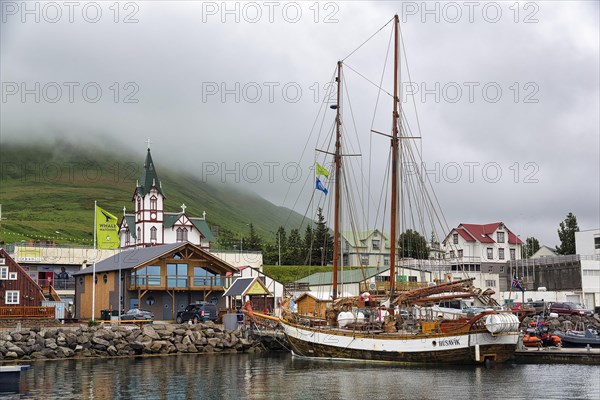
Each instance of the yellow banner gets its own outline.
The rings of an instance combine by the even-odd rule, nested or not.
[[[118,218],[101,208],[96,206],[96,224],[97,248],[102,249],[114,249],[119,248],[120,244],[119,233]]]

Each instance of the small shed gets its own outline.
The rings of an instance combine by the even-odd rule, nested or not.
[[[321,293],[312,291],[310,292],[306,292],[298,296],[295,301],[299,315],[308,315],[323,318],[326,316],[326,310],[328,305],[332,303],[331,295],[327,293]]]
[[[255,310],[260,310],[263,308],[262,304],[265,303],[266,296],[272,296],[272,295],[262,281],[257,277],[241,277],[236,279],[233,283],[225,292],[222,296],[232,298],[232,304],[235,304],[235,301],[239,296],[242,304],[247,295],[253,301]]]

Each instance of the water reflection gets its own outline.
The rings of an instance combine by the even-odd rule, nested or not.
[[[561,365],[501,365],[490,368],[467,366],[440,367],[316,361],[294,358],[287,354],[267,355],[233,354],[229,355],[185,355],[139,358],[47,361],[32,363],[32,369],[21,376],[20,393],[8,396],[17,399],[137,399],[308,399],[446,399],[462,398],[475,399],[530,399],[535,398],[558,399],[600,399],[600,380],[597,366]]]

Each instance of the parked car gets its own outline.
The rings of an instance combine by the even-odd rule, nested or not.
[[[525,303],[535,309],[535,314],[538,315],[544,315],[548,313],[549,305],[551,305],[547,302],[543,301],[533,301],[531,302]]]
[[[532,316],[536,314],[536,311],[534,307],[527,303],[515,302],[511,304],[510,310],[514,311],[517,315],[522,316]]]
[[[121,314],[120,319],[123,320],[154,320],[154,316],[152,312],[145,310],[134,308],[136,309],[131,309],[126,312],[127,313]]]
[[[552,304],[549,310],[552,313],[560,314],[565,315],[575,315],[592,316],[594,311],[586,309],[580,304],[572,302],[558,302],[553,304]]]
[[[216,305],[206,302],[201,302],[199,303],[189,304],[184,310],[177,313],[176,320],[177,323],[181,323],[186,322],[191,320],[200,322],[211,321],[216,322],[218,318],[218,311]]]

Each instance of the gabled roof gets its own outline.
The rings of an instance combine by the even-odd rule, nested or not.
[[[206,240],[210,242],[214,240],[214,238],[210,229],[208,225],[204,219],[202,218],[189,218],[190,220],[193,224],[201,233],[204,236]]]
[[[95,273],[134,269],[138,267],[146,265],[152,261],[169,254],[177,250],[182,249],[187,246],[191,246],[196,251],[200,253],[214,264],[227,272],[235,272],[238,270],[228,263],[205,250],[189,242],[178,242],[169,244],[131,249],[118,253],[113,256],[99,262],[95,266]],[[74,275],[83,275],[92,274],[94,270],[93,265],[89,265],[84,269],[73,274]]]
[[[154,187],[164,196],[157,174],[150,152],[150,148],[148,148],[147,154],[137,190],[142,197],[146,194]]]
[[[202,218],[191,218],[183,213],[170,213],[164,212],[164,228],[170,228],[183,216],[188,219],[191,223],[202,235],[208,241],[213,241],[214,238],[206,221]]]
[[[257,295],[272,295],[267,288],[258,277],[241,277],[236,279],[233,283],[225,292],[222,296],[234,296]]]
[[[377,229],[372,229],[370,230],[353,232],[355,231],[341,231],[342,236],[349,244],[351,246],[355,248],[360,247],[367,247],[368,245],[366,242],[367,239],[373,235],[373,233],[378,232],[385,241],[386,248],[389,248],[389,241],[385,234]]]
[[[499,227],[503,227],[508,234],[507,241],[510,244],[522,244],[522,241],[501,222],[494,222],[496,223],[484,224],[467,224],[461,223],[457,228],[453,229],[451,233],[456,232],[467,241],[478,241],[481,243],[496,243],[493,233],[497,231]],[[448,236],[445,240],[448,240]]]

